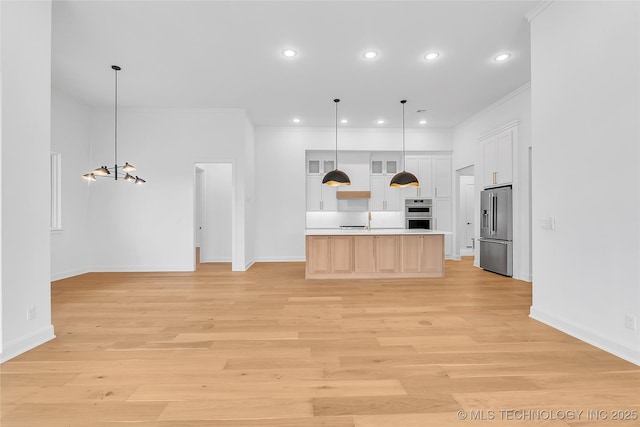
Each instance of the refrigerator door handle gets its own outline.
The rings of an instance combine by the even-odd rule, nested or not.
[[[497,233],[497,222],[498,202],[498,198],[496,194],[493,194],[492,207],[492,235],[496,235]]]

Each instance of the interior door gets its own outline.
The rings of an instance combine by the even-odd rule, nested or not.
[[[204,214],[204,170],[196,167],[196,179],[195,183],[196,187],[196,221],[195,240],[195,244],[196,248],[201,248],[203,240]],[[202,252],[200,252],[200,256],[202,257]],[[200,262],[200,258],[196,261]]]
[[[474,227],[474,192],[475,184],[467,184],[465,187],[465,193],[466,207],[464,215],[465,229],[465,246],[469,248],[473,247]]]

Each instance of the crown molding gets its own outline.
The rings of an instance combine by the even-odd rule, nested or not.
[[[536,6],[525,15],[525,17],[528,21],[530,23],[549,6],[556,0],[544,0],[539,2]]]
[[[476,119],[477,119],[503,104],[509,101],[524,92],[531,88],[531,82],[528,82],[523,85],[510,93],[501,98],[497,101],[474,114],[463,121],[456,125],[453,129],[457,128]]]
[[[508,130],[517,127],[520,123],[519,119],[514,121],[510,122],[503,125],[499,127],[480,137],[479,140],[481,142],[498,134]]]

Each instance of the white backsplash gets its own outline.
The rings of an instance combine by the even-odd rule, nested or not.
[[[306,212],[306,228],[310,229],[329,228],[337,228],[342,225],[352,226],[355,225],[367,225],[367,211],[354,212],[335,211],[333,212]],[[404,228],[404,212],[400,211],[371,211],[371,228]]]

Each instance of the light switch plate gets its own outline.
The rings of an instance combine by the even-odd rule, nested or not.
[[[547,217],[540,220],[540,227],[541,229],[550,230],[554,230],[555,228],[555,217]]]

